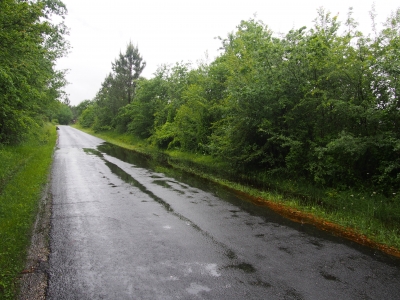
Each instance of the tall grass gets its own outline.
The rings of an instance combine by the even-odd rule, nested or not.
[[[26,258],[27,250],[30,240],[30,235],[37,211],[39,201],[44,185],[46,184],[52,160],[52,155],[56,140],[56,133],[55,126],[47,124],[38,132],[32,133],[29,140],[17,146],[0,146],[0,299],[14,299],[18,291],[18,279],[20,274],[23,270]]]

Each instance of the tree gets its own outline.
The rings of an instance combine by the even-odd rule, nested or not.
[[[137,78],[133,66],[126,57],[136,52],[131,43],[126,53],[113,63],[113,72],[107,77],[95,99],[95,105],[84,111],[81,118],[90,126],[110,126],[147,140],[162,149],[174,148],[186,151],[208,153],[230,162],[233,167],[248,173],[261,171],[276,175],[305,178],[315,183],[338,188],[352,186],[371,186],[385,190],[388,195],[396,192],[400,186],[400,103],[399,99],[400,9],[392,14],[385,24],[385,28],[372,39],[358,31],[350,8],[345,25],[344,33],[340,33],[341,24],[336,17],[320,8],[314,27],[308,30],[304,27],[292,30],[278,39],[267,26],[260,21],[251,20],[241,22],[235,31],[222,40],[222,54],[208,65],[202,65],[195,69],[189,64],[179,63],[171,67],[162,66],[151,80]]]
[[[58,109],[56,115],[57,121],[58,119],[59,124],[66,125],[67,125],[72,121],[73,115],[71,108],[66,104],[64,103],[60,103],[59,101]]]
[[[53,15],[63,16],[67,13],[65,6],[60,0],[32,1],[2,0],[0,4],[0,137],[0,143],[16,143],[22,140],[29,130],[40,124],[41,120],[40,116],[44,114],[48,107],[62,97],[61,89],[65,83],[63,72],[59,72],[54,69],[54,61],[65,54],[68,48],[68,44],[64,38],[67,33],[64,23],[54,24],[49,21]]]
[[[93,126],[95,122],[96,118],[97,103],[95,102],[90,102],[82,112],[78,120],[80,124],[81,125],[85,128],[89,128]]]
[[[154,131],[154,124],[157,108],[163,101],[166,97],[166,85],[163,76],[163,69],[159,69],[155,74],[155,77],[149,80],[142,78],[138,80],[137,92],[135,96],[135,100],[131,103],[121,108],[118,114],[116,122],[116,128],[120,131],[126,131],[141,138],[147,138],[151,136]]]
[[[281,66],[283,62],[283,50],[280,40],[272,37],[272,32],[260,21],[250,20],[241,22],[236,33],[230,35],[228,39],[223,41],[224,53],[220,60],[228,71],[226,77],[226,90],[225,97],[221,100],[222,118],[214,123],[211,139],[211,146],[214,154],[230,160],[232,164],[244,166],[253,166],[261,164],[269,167],[276,166],[282,163],[282,150],[276,142],[276,137],[279,133],[281,120],[284,107],[284,100],[281,85]]]
[[[89,99],[85,100],[84,100],[77,105],[76,106],[72,106],[71,109],[73,113],[73,119],[76,120],[80,117],[83,111],[90,105],[91,105],[91,100],[87,100]]]
[[[146,65],[146,63],[141,56],[137,47],[134,47],[130,41],[124,54],[120,53],[118,59],[112,64],[112,68],[114,72],[115,76],[115,83],[119,85],[123,92],[122,97],[122,106],[131,103],[135,94],[136,88],[136,84],[139,77]]]
[[[96,130],[115,128],[121,120],[118,116],[119,110],[132,102],[136,93],[137,85],[140,75],[146,64],[139,53],[138,48],[133,46],[130,41],[124,54],[120,53],[119,56],[112,65],[112,72],[106,76],[94,100],[96,103]]]

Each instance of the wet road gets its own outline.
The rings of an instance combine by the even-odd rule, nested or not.
[[[67,126],[60,126],[59,144],[55,154],[52,175],[53,208],[52,219],[48,299],[400,299],[400,261],[316,230],[312,227],[290,222],[265,209],[239,199],[221,188],[184,174],[158,169],[143,158]]]

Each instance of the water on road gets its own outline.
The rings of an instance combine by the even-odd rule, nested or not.
[[[215,185],[185,173],[159,168],[142,156],[110,144],[67,126],[60,126],[60,135],[52,172],[52,188],[53,202],[48,299],[400,299],[400,265],[398,260],[320,231],[311,226],[291,222],[263,207],[259,207]]]

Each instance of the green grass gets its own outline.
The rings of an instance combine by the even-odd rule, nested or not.
[[[15,299],[18,291],[18,280],[21,272],[24,268],[26,259],[27,249],[29,245],[32,226],[34,222],[43,188],[47,182],[49,172],[56,139],[56,133],[55,126],[50,124],[46,124],[41,131],[33,134],[27,142],[17,146],[0,146],[0,250],[0,299]]]
[[[385,196],[382,191],[375,191],[371,190],[359,191],[350,189],[346,190],[319,187],[300,179],[291,179],[274,176],[265,172],[257,172],[250,174],[240,174],[226,163],[209,156],[183,152],[176,150],[162,151],[163,159],[167,159],[169,165],[187,172],[193,173],[209,180],[254,197],[278,203],[336,224],[349,229],[358,234],[364,235],[376,243],[385,245],[400,250],[400,195]],[[149,155],[155,158],[160,156],[156,148],[148,146],[145,141],[136,139],[126,134],[122,135],[112,132],[95,133],[91,130],[83,129],[77,124],[77,128],[97,136],[111,143]]]

